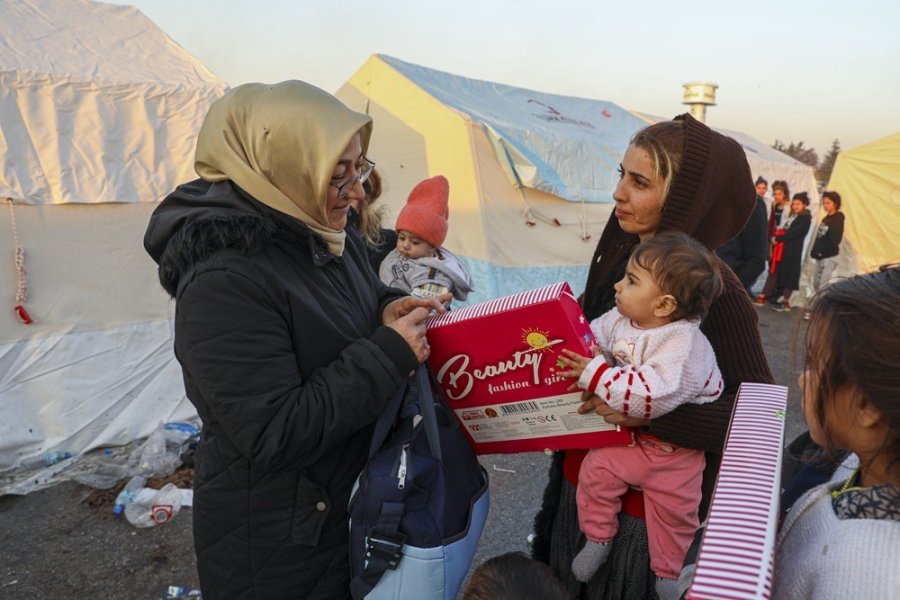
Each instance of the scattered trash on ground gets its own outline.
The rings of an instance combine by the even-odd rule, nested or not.
[[[0,495],[10,494],[15,495],[24,495],[56,484],[69,478],[61,475],[81,458],[78,456],[71,456],[50,466],[35,471],[35,469],[23,470],[20,477],[13,475],[3,477],[3,485],[0,485]]]
[[[65,450],[48,451],[39,458],[26,462],[24,468],[0,475],[0,495],[25,495],[67,480],[72,480],[97,490],[111,490],[118,488],[116,496],[124,485],[120,483],[136,475],[147,477],[164,477],[173,473],[178,466],[184,464],[193,465],[193,454],[199,440],[199,424],[188,422],[161,423],[145,440],[119,447],[103,449],[75,455]]]
[[[69,458],[73,456],[71,452],[65,451],[53,451],[45,453],[43,460],[43,464],[48,467]]]
[[[114,509],[117,498],[128,482],[122,481],[113,488],[106,490],[93,490],[82,502],[94,510],[103,518],[117,518]],[[142,488],[160,489],[169,483],[173,484],[184,492],[192,491],[194,471],[193,467],[181,466],[173,473],[165,477],[153,477],[147,478]],[[189,501],[185,503],[183,495],[182,506],[190,505]]]
[[[140,490],[132,502],[127,505],[124,510],[125,517],[134,526],[140,528],[146,528],[165,524],[172,520],[180,511],[182,504],[182,490],[173,484],[169,483],[159,489],[147,488]]]
[[[184,598],[201,599],[201,593],[199,589],[190,588],[178,586],[169,586],[163,595],[161,600],[175,600]]]

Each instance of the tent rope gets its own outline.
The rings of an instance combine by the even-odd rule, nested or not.
[[[581,202],[582,213],[579,220],[582,228],[581,238],[584,242],[588,241],[591,237],[588,231],[587,225],[586,214],[586,207],[584,199],[582,197]]]
[[[15,297],[14,311],[19,319],[25,324],[32,324],[33,320],[27,311],[24,305],[28,298],[28,290],[26,282],[26,273],[24,261],[24,249],[20,247],[13,200],[7,197],[7,201],[10,211],[10,218],[12,227],[14,246],[14,260],[17,276],[17,287]]]
[[[522,186],[516,188],[525,207],[521,212],[527,226],[534,226],[539,221],[558,227],[574,225],[579,225],[581,229],[580,239],[585,242],[592,238],[587,227],[591,225],[603,224],[599,222],[589,223],[587,219],[586,210],[587,202],[583,199],[580,200],[581,208],[581,214],[576,222],[568,223],[554,217],[549,217],[531,206],[526,199]]]

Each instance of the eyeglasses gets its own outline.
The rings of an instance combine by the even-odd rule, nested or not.
[[[358,181],[361,186],[368,178],[371,174],[376,164],[365,157],[362,157],[362,162],[355,167],[357,171],[357,175],[353,176],[339,184],[329,183],[330,186],[338,189],[338,199],[345,199]]]

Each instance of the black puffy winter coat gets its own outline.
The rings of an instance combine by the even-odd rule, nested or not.
[[[158,263],[161,283],[176,300],[175,351],[182,368],[187,395],[204,421],[195,469],[194,538],[203,598],[347,598],[349,571],[347,504],[353,482],[364,464],[373,421],[416,363],[415,355],[400,335],[380,322],[381,310],[400,293],[381,284],[368,264],[363,241],[349,232],[342,257],[329,254],[319,237],[300,222],[257,202],[231,182],[211,183],[199,180],[181,186],[153,212],[144,245]]]

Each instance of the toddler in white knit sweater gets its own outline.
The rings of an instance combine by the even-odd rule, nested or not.
[[[559,360],[565,367],[559,374],[578,380],[571,389],[579,388],[597,396],[621,414],[650,421],[685,403],[705,403],[717,399],[724,387],[711,344],[698,328],[710,305],[724,290],[717,260],[705,247],[683,233],[662,233],[637,245],[626,267],[625,277],[615,285],[617,306],[590,323],[601,353],[591,359],[566,350]],[[676,447],[640,432],[633,446],[592,448],[581,465],[577,490],[577,501],[580,526],[588,541],[571,565],[577,580],[587,582],[608,557],[617,528],[622,496],[631,485],[643,489],[652,569],[657,577],[657,591],[660,598],[676,597],[676,583],[687,550],[697,529],[704,456],[702,451]]]

